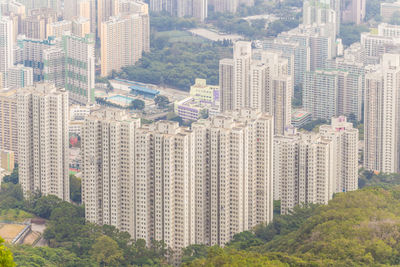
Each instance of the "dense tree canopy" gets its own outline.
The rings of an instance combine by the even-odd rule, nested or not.
[[[16,266],[14,262],[12,253],[11,252],[4,244],[4,240],[0,237],[0,266],[5,267],[12,267]]]
[[[231,56],[231,50],[228,48],[215,43],[211,44],[207,43],[187,43],[183,42],[171,43],[167,41],[162,43],[162,48],[146,54],[133,66],[124,67],[119,75],[122,78],[140,82],[161,85],[165,85],[185,90],[189,90],[190,86],[193,85],[196,78],[206,78],[209,84],[218,84],[219,59]]]
[[[70,175],[70,199],[75,203],[80,204],[81,202],[81,192],[82,190],[81,179],[76,177],[75,175]]]
[[[257,227],[254,232],[245,232],[235,236],[225,249],[215,248],[208,249],[206,257],[202,252],[198,258],[185,266],[230,266],[236,262],[249,262],[258,266],[268,266],[266,262],[272,266],[282,264],[287,264],[291,266],[369,266],[396,265],[400,264],[400,186],[389,189],[371,187],[353,192],[337,194],[326,206],[312,206],[308,208],[296,208],[292,214],[283,216],[276,216],[272,224]]]
[[[369,28],[364,25],[346,24],[342,24],[340,29],[340,33],[339,36],[342,40],[343,45],[348,46],[356,42],[359,42],[360,40],[361,33],[369,31]]]

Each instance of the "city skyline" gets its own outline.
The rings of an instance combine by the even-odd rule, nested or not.
[[[391,9],[400,9],[399,3],[382,3],[380,12],[392,19],[372,20],[365,0],[307,0],[287,7],[284,0],[278,3],[248,0],[151,0],[147,1],[133,0],[0,0],[0,178],[6,183],[16,171],[23,205],[38,197],[54,197],[80,207],[83,223],[111,227],[128,234],[133,241],[143,240],[148,247],[159,241],[169,250],[171,262],[178,264],[186,248],[195,245],[228,247],[246,234],[253,235],[256,231],[302,208],[327,205],[338,195],[351,195],[364,185],[358,181],[364,172],[372,176],[400,174],[400,28]],[[349,29],[360,29],[356,37],[346,35]]]

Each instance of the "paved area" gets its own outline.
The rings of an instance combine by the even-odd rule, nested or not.
[[[11,243],[16,236],[26,227],[26,225],[20,224],[0,224],[0,235],[6,242]]]
[[[223,34],[216,31],[209,30],[204,28],[198,28],[189,30],[192,34],[214,41],[218,41],[229,40],[235,41],[245,39],[243,36],[235,34]]]

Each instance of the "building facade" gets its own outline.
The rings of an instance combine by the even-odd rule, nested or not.
[[[282,52],[278,51],[252,50],[250,42],[240,41],[234,44],[234,48],[233,59],[224,59],[220,61],[220,73],[221,109],[222,111],[239,109],[244,108],[253,108],[270,114],[274,116],[275,132],[282,134],[286,125],[290,125],[291,121],[291,104],[293,92],[293,76],[289,74],[289,62],[288,58],[282,57]],[[293,60],[290,65],[293,66]]]
[[[399,160],[400,156],[400,141],[399,119],[400,101],[400,56],[397,54],[384,54],[382,64],[377,66],[374,70],[367,74],[365,80],[364,127],[364,167],[369,170],[389,173],[398,172],[400,168]]]
[[[131,118],[121,111],[102,111],[87,117],[82,131],[83,153],[83,188],[87,219],[92,222],[113,225],[130,233],[134,239],[143,239],[149,244],[152,239],[163,240],[172,250],[177,251],[191,244],[224,245],[237,233],[247,230],[258,224],[272,221],[273,212],[273,118],[256,110],[246,109],[221,115],[194,123],[191,128],[181,127],[175,122],[161,121],[151,125],[140,126],[140,120]]]
[[[149,52],[149,18],[148,14],[136,13],[130,13],[115,17],[111,17],[108,21],[102,23],[101,30],[101,76],[108,76],[113,70],[118,71],[125,66],[134,65],[142,56],[142,52]]]
[[[1,39],[0,48],[0,73],[5,73],[9,67],[11,67],[14,63],[14,57],[13,48],[14,44],[13,33],[13,24],[11,20],[6,17],[2,17],[0,13],[0,41]]]
[[[69,193],[68,143],[68,93],[64,90],[58,90],[53,84],[40,83],[33,87],[25,88],[17,92],[17,113],[18,129],[19,179],[24,195],[27,196],[31,193],[40,192],[44,195],[54,195],[65,201],[69,201],[70,194]]]
[[[15,89],[0,89],[0,150],[14,151],[15,155],[15,160],[18,161],[18,136],[17,113],[17,100],[16,96],[17,90]]]
[[[286,214],[298,205],[317,204],[327,204],[335,192],[337,176],[336,169],[336,156],[334,142],[319,135],[314,133],[297,133],[294,128],[288,128],[284,136],[276,136],[274,142],[274,157],[275,161],[274,170],[275,171],[274,182],[275,198],[281,200],[281,213]]]
[[[94,35],[90,34],[85,36],[84,38],[70,34],[65,34],[63,37],[62,46],[64,50],[65,58],[65,88],[69,93],[70,99],[75,102],[82,104],[94,103],[95,99],[94,91],[95,89],[95,44]]]

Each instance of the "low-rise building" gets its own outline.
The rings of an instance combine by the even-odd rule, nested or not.
[[[303,110],[297,110],[292,113],[291,123],[292,121],[292,126],[299,128],[304,125],[311,121],[311,113]]]
[[[184,99],[180,101],[175,101],[175,113],[183,119],[186,120],[197,120],[203,117],[212,116],[220,113],[220,93],[219,86],[211,85],[207,85],[206,80],[204,79],[196,79],[195,84],[191,86],[190,93],[190,97]]]
[[[15,161],[15,155],[14,151],[4,150],[0,150],[0,168],[7,172],[11,173],[14,169]]]

